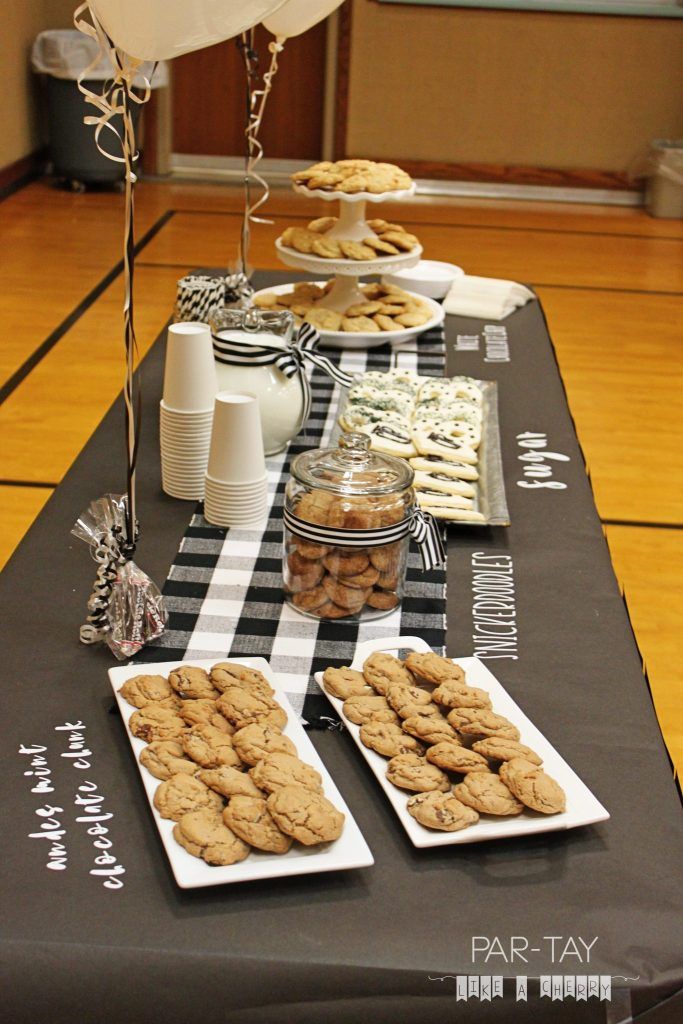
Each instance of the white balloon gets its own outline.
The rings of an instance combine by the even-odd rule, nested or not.
[[[231,38],[259,23],[282,6],[285,0],[89,0],[91,8],[114,44],[134,58],[154,61],[172,58]]]
[[[344,0],[286,0],[275,13],[269,15],[263,19],[263,23],[267,30],[278,38],[290,38],[301,34],[321,21],[341,5]]]

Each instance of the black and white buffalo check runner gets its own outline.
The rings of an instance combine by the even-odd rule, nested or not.
[[[282,599],[282,520],[284,493],[292,457],[303,451],[332,444],[341,388],[316,366],[311,373],[312,407],[307,425],[286,451],[268,459],[269,515],[265,529],[216,528],[203,519],[201,503],[191,520],[163,590],[171,617],[165,634],[135,657],[136,663],[250,656],[266,657],[296,711],[312,726],[330,724],[330,709],[312,675],[330,665],[350,664],[358,642],[376,638],[419,633],[435,650],[443,650],[445,639],[446,576],[444,568],[423,572],[419,550],[411,543],[408,564],[406,595],[400,608],[383,618],[366,622],[312,620],[299,614]],[[350,374],[397,367],[414,369],[423,375],[442,376],[444,363],[444,335],[440,328],[425,333],[408,348],[340,352],[339,366]]]

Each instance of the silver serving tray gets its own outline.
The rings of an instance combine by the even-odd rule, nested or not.
[[[476,522],[463,520],[440,520],[451,525],[459,527],[510,526],[510,518],[506,499],[502,459],[498,407],[498,385],[496,381],[480,380],[473,378],[481,389],[483,397],[482,410],[482,437],[478,452],[479,459],[476,468],[479,473],[479,480],[471,482],[475,492],[473,509],[484,516],[484,520]],[[331,440],[334,445],[342,432],[338,420],[347,404],[348,392],[343,388],[337,412],[337,420]],[[435,518],[439,518],[438,513],[434,513]]]

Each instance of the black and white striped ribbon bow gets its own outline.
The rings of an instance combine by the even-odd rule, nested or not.
[[[341,369],[327,357],[316,351],[320,338],[319,332],[310,324],[304,323],[299,328],[291,342],[283,348],[258,344],[249,341],[248,331],[244,332],[240,340],[222,338],[213,333],[213,348],[216,361],[230,365],[276,365],[286,377],[290,378],[299,373],[304,397],[304,407],[303,422],[307,422],[311,408],[311,393],[308,378],[305,372],[305,363],[309,362],[321,369],[336,382],[345,387],[350,387],[353,377]],[[267,331],[267,327],[260,328]]]
[[[396,524],[368,529],[349,530],[306,522],[285,507],[283,514],[284,524],[291,533],[313,542],[342,547],[374,547],[392,543],[410,535],[419,547],[424,570],[427,571],[445,563],[445,554],[437,522],[432,515],[414,506],[409,517]]]

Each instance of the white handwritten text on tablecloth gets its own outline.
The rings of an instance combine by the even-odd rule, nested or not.
[[[110,826],[103,824],[112,820],[114,814],[103,806],[105,798],[99,791],[97,783],[80,777],[72,803],[78,810],[74,821],[79,825],[87,825],[86,832],[94,848],[93,864],[88,873],[99,879],[106,889],[121,889],[124,884],[121,876],[126,870],[112,851],[113,842],[109,834]],[[45,866],[51,870],[66,870],[68,862],[67,829],[63,823],[64,807],[46,802],[33,811],[40,820],[39,830],[28,833],[28,838],[47,840],[48,844]],[[85,740],[86,726],[81,720],[55,726],[54,730],[62,741],[66,740],[66,749],[60,751],[59,756],[67,760],[75,771],[82,772],[91,770],[93,755]],[[45,745],[21,743],[17,753],[30,759],[24,775],[34,780],[30,792],[39,795],[55,793],[55,784],[48,756],[48,749]]]

